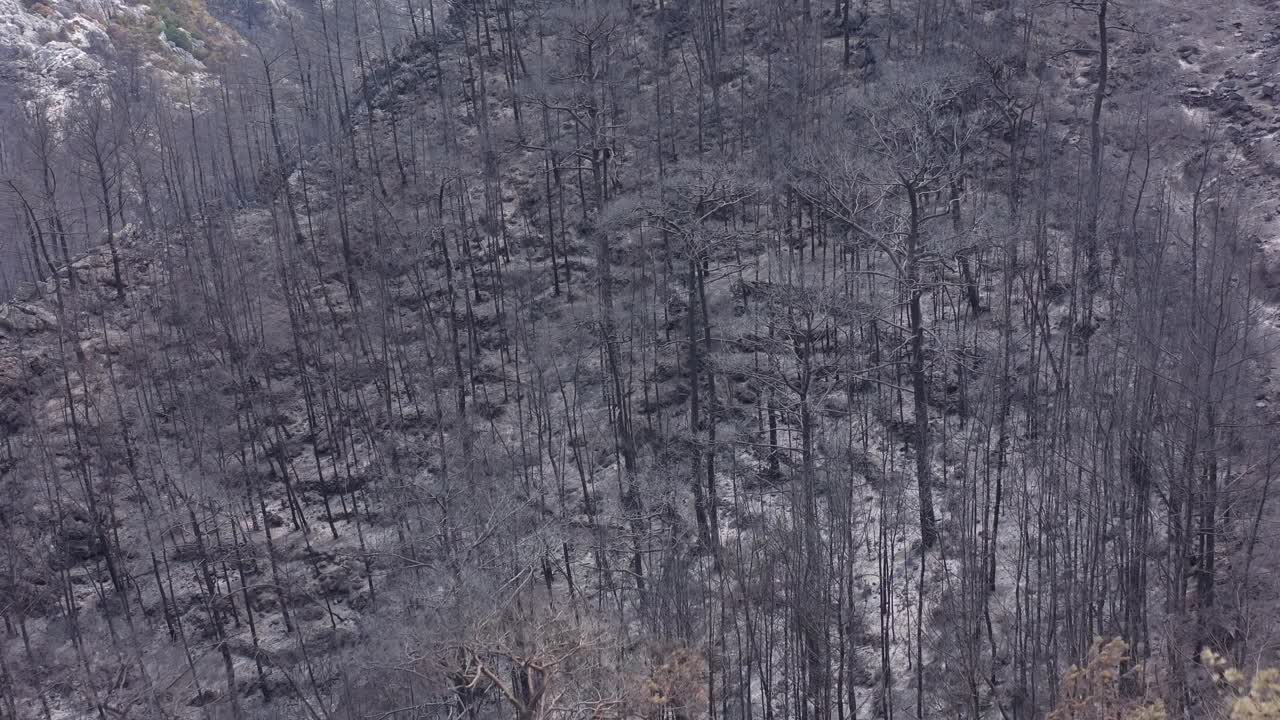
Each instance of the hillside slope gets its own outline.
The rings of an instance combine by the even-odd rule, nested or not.
[[[1040,717],[1062,699],[1061,677],[1102,635],[1126,640],[1125,692],[1162,697],[1172,716],[1209,714],[1222,694],[1198,667],[1205,646],[1246,667],[1274,663],[1275,544],[1268,379],[1273,364],[1265,239],[1275,215],[1255,214],[1253,193],[1270,188],[1268,82],[1231,63],[1271,41],[1223,28],[1193,52],[1172,41],[1203,20],[1199,8],[1113,8],[1103,71],[1095,5],[1039,14],[1035,3],[970,8],[927,2],[828,7],[744,0],[732,3],[320,3],[225,67],[194,104],[167,111],[163,94],[138,96],[146,112],[115,120],[109,157],[120,168],[97,210],[39,190],[46,163],[21,164],[15,252],[36,275],[23,298],[0,307],[0,606],[6,622],[0,677],[3,717],[740,717]],[[57,244],[64,220],[119,230],[78,260]],[[91,184],[91,142],[66,157]],[[1188,88],[1220,63],[1228,85]],[[1265,25],[1276,9],[1241,4],[1241,16]]]

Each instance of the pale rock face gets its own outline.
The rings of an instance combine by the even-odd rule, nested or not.
[[[145,23],[150,10],[149,5],[131,0],[0,0],[0,81],[10,81],[22,98],[38,97],[48,102],[55,114],[65,107],[67,100],[82,88],[95,86],[110,72],[115,46],[108,31],[115,22]],[[162,35],[157,37],[144,63],[158,70],[162,64],[153,63],[158,53],[167,53],[169,61],[176,60],[196,71],[196,81],[200,83],[203,64],[189,53],[171,45]]]
[[[0,0],[0,37],[4,42],[5,49],[17,47],[22,44],[38,45],[41,31],[49,31],[56,30],[57,24],[29,11],[21,4],[20,0]]]
[[[101,69],[101,65],[83,50],[70,43],[54,41],[46,44],[34,53],[30,67],[44,77],[51,77],[61,82],[73,81],[77,78],[91,74]]]
[[[21,0],[0,0],[0,77],[14,81],[21,94],[45,98],[56,113],[76,90],[88,84],[93,84],[104,75],[104,61],[113,49],[107,28],[107,13],[116,5],[124,6],[120,0],[108,0],[97,6],[86,6],[66,0],[44,0],[30,8]]]
[[[30,12],[21,4],[20,0],[0,0],[0,67],[11,65],[21,65],[25,59],[30,58],[42,45],[42,36],[56,32],[58,25],[53,21]]]

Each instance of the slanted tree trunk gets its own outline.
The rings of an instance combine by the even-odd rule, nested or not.
[[[929,421],[923,312],[921,306],[922,290],[919,267],[921,235],[920,220],[922,212],[918,188],[911,182],[904,182],[903,187],[908,197],[909,213],[906,241],[905,281],[908,304],[910,342],[908,367],[911,378],[914,409],[916,474],[918,487],[921,542],[924,549],[931,549],[937,540],[936,518],[933,501],[929,451]]]

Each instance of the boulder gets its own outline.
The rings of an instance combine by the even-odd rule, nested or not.
[[[57,316],[47,309],[33,304],[20,302],[0,305],[0,335],[7,333],[20,334],[28,334],[40,332],[51,329],[57,325]]]
[[[102,354],[117,355],[130,344],[130,338],[128,334],[116,329],[108,328],[104,331],[100,330],[90,332],[80,343],[81,350],[88,354]]]
[[[354,588],[359,587],[361,581],[352,567],[339,561],[332,563],[325,563],[320,566],[319,575],[316,581],[320,595],[325,596],[346,595]]]
[[[71,567],[77,564],[101,558],[105,555],[106,549],[98,533],[94,528],[91,519],[82,513],[72,511],[63,518],[62,535],[60,539],[61,561],[64,567]]]

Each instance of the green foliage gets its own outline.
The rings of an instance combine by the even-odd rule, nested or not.
[[[192,36],[185,30],[178,25],[170,18],[165,18],[162,20],[163,26],[163,34],[166,40],[175,46],[189,52],[193,52]]]
[[[210,54],[205,45],[205,34],[198,29],[211,21],[200,0],[158,0],[149,7],[149,13],[151,17],[150,33],[159,32],[168,43],[189,53],[201,61],[207,60]]]

